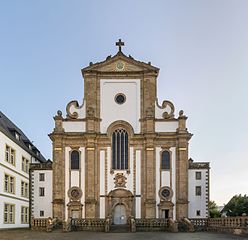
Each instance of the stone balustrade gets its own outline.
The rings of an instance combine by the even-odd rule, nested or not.
[[[242,216],[238,217],[231,217],[213,218],[209,218],[208,221],[208,227],[220,227],[237,228],[248,228],[248,216]]]
[[[153,218],[151,219],[147,219],[143,218],[145,219],[135,219],[135,223],[137,231],[159,231],[164,230],[164,231],[168,230],[169,225],[168,220],[169,219],[157,219]]]
[[[190,223],[194,226],[195,231],[212,231],[232,233],[241,234],[248,234],[248,216],[243,216],[239,217],[231,217],[213,218],[203,219],[199,218],[189,219]],[[130,221],[131,232],[140,231],[169,231],[176,232],[178,228],[177,227],[177,223],[171,219],[144,219],[146,218],[138,219],[132,218]],[[64,227],[67,231],[71,231],[72,229],[84,231],[103,231],[107,232],[110,230],[111,222],[111,218],[102,219],[69,219],[65,222]],[[52,227],[57,223],[56,219],[46,218],[31,218],[31,226],[32,230],[44,230],[46,231]]]
[[[224,232],[242,234],[248,234],[248,216],[241,216],[239,217],[224,217],[218,218],[198,219],[190,219],[195,228],[195,230],[204,230],[211,231]]]
[[[31,229],[34,230],[46,230],[46,229],[48,225],[48,218],[32,218],[31,221]]]
[[[105,231],[106,221],[106,219],[91,219],[87,218],[89,219],[76,219],[72,220],[72,227],[74,224],[77,230],[86,231]]]

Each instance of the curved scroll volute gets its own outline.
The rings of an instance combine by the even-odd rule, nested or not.
[[[174,117],[174,113],[175,109],[173,103],[169,101],[165,100],[163,101],[161,107],[158,103],[158,99],[156,99],[156,105],[155,110],[156,108],[155,115],[156,113],[156,118],[161,119],[159,118],[168,119],[173,119]]]
[[[76,119],[80,119],[85,118],[85,107],[84,100],[81,106],[79,106],[78,101],[74,100],[70,102],[67,105],[66,110],[67,114],[67,118]]]

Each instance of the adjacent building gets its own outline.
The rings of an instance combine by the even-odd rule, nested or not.
[[[188,192],[189,196],[189,208],[188,217],[191,218],[208,218],[209,216],[208,206],[209,202],[209,182],[210,172],[209,174],[210,169],[209,162],[195,162],[190,157],[189,162],[189,188]]]
[[[30,191],[29,184],[29,169],[30,163],[40,163],[45,162],[45,159],[40,152],[17,126],[0,111],[0,184],[0,229],[7,228],[20,228],[29,227],[29,221],[30,217],[29,210],[29,199],[30,201],[29,192]]]

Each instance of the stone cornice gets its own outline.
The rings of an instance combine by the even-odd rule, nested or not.
[[[34,163],[30,164],[30,168],[31,172],[33,170],[52,170],[52,164],[54,163],[50,162],[46,162],[48,163]]]

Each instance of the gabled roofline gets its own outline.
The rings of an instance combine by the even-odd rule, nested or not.
[[[93,72],[98,72],[98,69],[110,64],[118,59],[121,59],[128,62],[129,63],[137,66],[144,69],[138,72],[148,72],[152,71],[157,73],[159,72],[159,68],[152,66],[150,62],[148,63],[143,62],[136,60],[131,56],[127,56],[123,53],[120,50],[117,54],[112,57],[111,55],[107,57],[104,61],[95,63],[93,65],[92,61],[89,66],[82,69],[81,70],[83,77],[84,75],[84,73]],[[102,72],[104,71],[99,71]],[[125,72],[124,70],[123,72]]]

